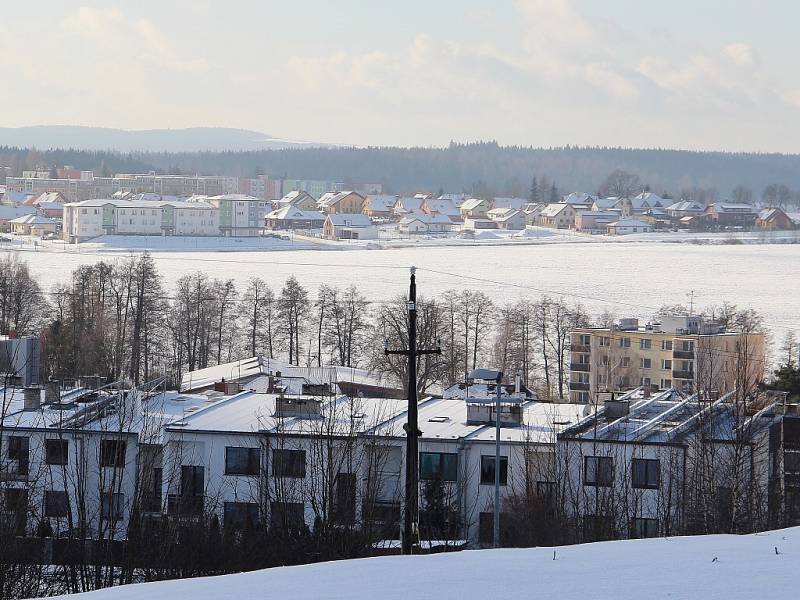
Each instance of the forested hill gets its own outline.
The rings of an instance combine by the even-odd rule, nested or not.
[[[706,152],[677,150],[567,147],[559,148],[504,147],[492,142],[467,144],[452,144],[445,148],[358,148],[350,147],[211,152],[130,153],[126,154],[95,151],[65,150],[37,151],[0,147],[0,166],[6,165],[10,174],[35,166],[68,164],[83,169],[93,169],[97,172],[127,172],[149,170],[177,173],[220,174],[240,176],[264,174],[294,178],[383,183],[387,191],[403,193],[418,190],[487,193],[502,195],[527,195],[532,177],[556,182],[560,191],[595,191],[612,171],[620,169],[636,175],[654,191],[686,196],[689,190],[713,190],[711,196],[727,197],[737,184],[749,188],[757,198],[768,184],[781,183],[794,190],[800,189],[800,155]]]

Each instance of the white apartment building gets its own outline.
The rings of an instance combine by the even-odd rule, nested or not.
[[[242,194],[224,194],[209,197],[205,200],[219,210],[219,231],[222,236],[257,236],[263,233],[266,215],[272,211],[272,202],[264,199]]]
[[[157,202],[98,199],[65,204],[63,216],[63,240],[73,243],[81,242],[103,235],[149,235],[172,236],[220,236],[219,211],[214,205],[202,202],[166,201]]]

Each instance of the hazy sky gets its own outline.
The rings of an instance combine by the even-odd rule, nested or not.
[[[344,143],[394,145],[445,145],[451,140],[495,139],[504,144],[549,145],[578,144],[800,152],[800,37],[796,34],[800,5],[796,0],[645,0],[413,0],[223,1],[181,0],[93,2],[3,0],[0,21],[0,126],[75,124],[136,129],[197,126],[224,126],[254,129],[285,138]]]

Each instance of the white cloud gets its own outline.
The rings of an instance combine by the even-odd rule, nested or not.
[[[755,51],[750,45],[743,43],[734,43],[723,48],[723,53],[735,64],[739,66],[750,66],[755,65],[758,61]]]

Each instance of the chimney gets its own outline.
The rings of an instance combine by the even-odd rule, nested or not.
[[[515,387],[514,391],[515,395],[519,397],[522,391],[522,379],[521,370],[517,370],[515,377]]]
[[[604,415],[608,421],[619,419],[628,415],[629,413],[629,401],[619,400],[612,400],[614,399],[604,401]]]
[[[24,410],[36,410],[40,408],[41,404],[41,388],[37,387],[26,387],[23,392],[24,404]]]

